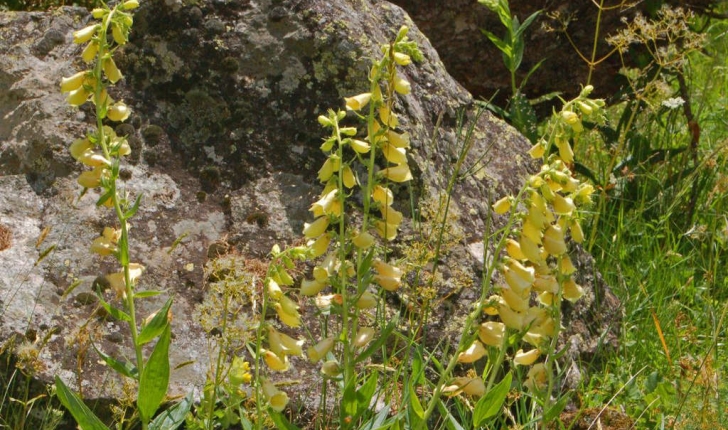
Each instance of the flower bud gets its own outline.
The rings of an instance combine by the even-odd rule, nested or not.
[[[114,40],[118,45],[122,45],[126,44],[127,40],[127,35],[121,28],[117,23],[112,22],[112,36]]]
[[[378,303],[377,297],[373,294],[365,290],[356,302],[355,304],[356,308],[360,310],[376,308]]]
[[[86,78],[87,72],[83,71],[75,74],[67,78],[62,78],[61,83],[61,92],[63,93],[70,92],[79,88],[82,86]]]
[[[335,337],[329,337],[320,341],[315,345],[312,346],[307,349],[307,354],[309,361],[313,362],[317,362],[324,358],[328,352],[334,347]]]
[[[343,371],[343,370],[337,361],[333,360],[328,361],[324,362],[321,368],[321,373],[326,376],[333,378],[338,377]]]
[[[329,219],[326,215],[318,218],[312,223],[305,223],[304,226],[303,235],[307,238],[311,239],[316,238],[320,236],[325,232],[329,225]]]
[[[361,154],[370,152],[370,146],[368,143],[361,140],[355,139],[350,139],[349,144],[354,151]]]
[[[372,339],[375,334],[375,329],[368,327],[361,327],[354,338],[352,344],[356,347],[363,347],[367,345]]]
[[[395,79],[394,84],[394,88],[396,92],[402,95],[405,95],[410,94],[411,90],[411,86],[409,82],[405,79],[398,76],[396,76]]]
[[[111,83],[115,83],[121,79],[122,75],[115,63],[113,58],[109,57],[104,60],[102,66],[103,64],[103,69],[104,73]]]
[[[389,130],[387,133],[387,139],[394,147],[399,148],[410,148],[410,138],[409,134],[405,132],[406,133],[399,134],[393,131]]]
[[[387,188],[380,185],[376,185],[372,192],[372,199],[378,203],[383,206],[388,206],[392,204],[394,199],[392,191]]]
[[[84,62],[88,63],[92,62],[95,58],[98,51],[98,43],[92,41],[86,46],[82,52],[81,57],[84,61]]]
[[[408,165],[405,163],[393,167],[389,167],[384,169],[379,172],[384,177],[394,182],[400,183],[409,181],[413,179],[413,177],[411,173]]]
[[[91,12],[92,15],[95,19],[99,19],[103,17],[106,13],[107,12],[106,9],[102,8],[94,8]]]
[[[131,110],[122,102],[117,102],[108,109],[107,114],[107,118],[113,121],[122,122],[126,120],[130,116]]]
[[[132,10],[137,8],[138,6],[139,8],[139,2],[136,0],[127,0],[127,1],[123,3],[123,9],[126,10]]]
[[[320,124],[325,127],[329,127],[333,126],[333,123],[332,122],[327,116],[323,115],[319,115],[317,119]]]
[[[385,157],[390,163],[397,164],[402,164],[407,163],[407,159],[406,150],[403,148],[398,148],[393,145],[389,142],[385,142],[382,148],[382,152]]]
[[[366,249],[370,247],[374,242],[374,237],[367,232],[360,232],[352,238],[352,242],[357,248],[362,249]]]
[[[82,86],[68,93],[67,102],[72,106],[79,106],[83,104],[87,101],[90,93]]]
[[[498,214],[504,214],[510,211],[511,207],[511,198],[510,196],[506,196],[495,202],[492,206],[494,211]]]
[[[551,225],[544,234],[543,240],[544,248],[549,254],[558,256],[559,255],[566,253],[567,249],[564,239],[564,235],[563,231],[560,226],[556,225]]]
[[[358,184],[358,182],[350,166],[348,164],[343,167],[342,176],[343,183],[346,188],[351,188]]]

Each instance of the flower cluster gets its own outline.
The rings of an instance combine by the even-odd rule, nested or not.
[[[579,208],[589,204],[593,186],[580,181],[572,175],[573,153],[570,140],[575,139],[584,131],[582,120],[586,117],[597,119],[604,104],[602,100],[588,98],[593,88],[587,85],[577,98],[565,104],[561,112],[555,115],[549,125],[547,137],[538,141],[528,153],[534,158],[545,157],[545,163],[538,173],[528,178],[519,196],[523,196],[523,211],[517,215],[521,225],[505,244],[506,254],[497,268],[504,282],[497,289],[497,294],[489,297],[483,309],[487,315],[498,316],[500,320],[483,322],[479,327],[478,338],[457,357],[460,363],[472,363],[488,354],[486,347],[504,348],[508,339],[507,332],[511,330],[530,347],[526,350],[520,349],[514,354],[513,361],[516,365],[531,366],[525,385],[531,390],[543,390],[549,378],[547,365],[537,362],[540,356],[550,354],[553,347],[552,341],[560,330],[560,305],[562,298],[574,302],[583,296],[585,290],[572,279],[576,269],[569,255],[566,238],[568,233],[574,242],[581,243],[585,238],[580,222]],[[493,204],[494,213],[501,214],[512,213],[520,199],[508,196]]]
[[[324,376],[336,378],[344,372],[348,359],[336,360],[331,354],[342,341],[343,356],[365,346],[375,337],[376,329],[349,323],[349,318],[364,310],[376,308],[380,301],[371,285],[375,284],[387,291],[396,291],[402,283],[403,270],[377,257],[377,235],[383,242],[395,239],[404,215],[394,208],[394,193],[388,184],[406,182],[412,179],[407,156],[410,145],[409,134],[398,131],[399,119],[394,110],[395,96],[408,94],[411,90],[409,82],[397,72],[397,67],[407,65],[422,56],[414,43],[406,39],[407,28],[403,27],[392,44],[384,46],[382,59],[374,63],[370,75],[370,91],[345,99],[346,110],[330,111],[318,118],[319,123],[331,132],[320,147],[327,156],[317,175],[324,188],[310,208],[314,220],[304,225],[303,234],[307,241],[306,245],[281,251],[275,246],[273,256],[283,264],[272,264],[267,279],[266,293],[282,324],[294,328],[300,326],[299,306],[282,290],[295,284],[288,272],[293,266],[284,262],[283,257],[317,261],[310,275],[301,280],[298,292],[301,296],[314,297],[317,308],[324,314],[330,314],[332,310],[341,314],[343,331],[336,335],[327,335],[305,350],[310,362],[322,362],[321,371]],[[268,347],[259,352],[271,371],[285,371],[290,367],[288,356],[303,354],[303,340],[294,339],[268,326]],[[353,207],[346,199],[360,189],[364,206],[360,225],[352,226],[350,213]],[[366,122],[366,132],[361,132],[357,127],[344,125],[348,115]],[[262,388],[272,407],[274,394],[269,383]],[[366,180],[357,177],[358,164],[363,166],[367,173]],[[384,162],[384,167],[377,168],[377,160]]]

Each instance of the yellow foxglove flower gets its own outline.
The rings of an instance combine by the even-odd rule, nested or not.
[[[101,186],[101,176],[103,172],[102,167],[97,167],[90,171],[85,171],[80,174],[77,180],[78,184],[85,188],[95,188]]]
[[[340,134],[346,136],[354,136],[356,135],[358,131],[356,127],[340,127],[339,130]],[[339,118],[342,119],[344,118]]]
[[[493,209],[496,214],[504,214],[510,211],[511,207],[511,196],[507,196],[502,198],[497,201],[492,205]]]
[[[67,78],[62,78],[61,83],[61,92],[64,93],[72,91],[77,89],[81,87],[86,79],[87,71],[83,71],[75,74]]]
[[[399,134],[393,131],[389,130],[387,133],[387,139],[391,145],[392,145],[396,148],[400,148],[405,149],[410,147],[410,138],[409,134],[405,132],[406,133]]]
[[[521,234],[519,238],[519,242],[520,248],[522,252],[526,257],[530,261],[535,264],[541,264],[543,260],[539,246],[527,236],[525,234]],[[539,234],[540,237],[540,231]]]
[[[555,141],[557,147],[559,151],[559,156],[563,162],[570,164],[574,162],[574,154],[572,148],[567,139],[558,139],[558,137]]]
[[[411,90],[411,86],[409,82],[405,79],[399,76],[396,76],[394,82],[394,88],[396,92],[402,95],[405,95],[410,94]]]
[[[312,297],[310,296],[314,296],[320,292],[327,286],[327,282],[321,282],[315,279],[311,280],[304,279],[301,283],[300,292],[302,295]]]
[[[273,306],[277,313],[280,320],[287,326],[295,328],[300,326],[301,322],[300,318],[300,314],[297,312],[291,314],[291,313],[286,312],[280,302],[276,302]]]
[[[79,106],[85,103],[90,95],[90,93],[82,86],[68,93],[67,102],[72,106]]]
[[[385,276],[378,275],[374,275],[374,281],[384,289],[391,292],[398,290],[401,285],[401,280],[400,278]]]
[[[346,106],[347,109],[357,111],[361,109],[366,106],[369,102],[371,98],[371,93],[364,93],[349,98],[345,98]]]
[[[528,391],[537,391],[542,389],[546,387],[548,380],[544,363],[537,363],[531,367],[527,375],[527,380],[524,382],[524,386],[530,390]]]
[[[523,294],[519,294],[508,288],[502,288],[500,291],[501,296],[503,297],[507,304],[511,309],[517,312],[526,312],[529,307],[530,289],[527,289]]]
[[[382,261],[377,259],[373,263],[372,265],[379,275],[385,276],[396,277],[400,277],[403,275],[403,271],[399,268],[395,266],[386,263]]]
[[[331,241],[331,235],[328,233],[324,233],[315,240],[309,242],[308,245],[312,251],[312,255],[311,253],[312,258],[316,258],[320,256],[325,254]]]
[[[506,327],[502,322],[489,321],[482,323],[479,327],[478,337],[483,344],[496,347],[502,346],[504,336],[506,332]]]
[[[284,267],[279,266],[275,267],[275,271],[272,273],[271,278],[273,280],[277,283],[281,285],[290,286],[294,284],[294,280],[290,275],[285,269]]]
[[[457,361],[461,363],[472,363],[476,361],[485,356],[487,352],[483,344],[479,340],[475,340],[469,347],[458,355]]]
[[[112,255],[116,253],[118,248],[115,243],[114,243],[104,236],[100,236],[95,239],[92,243],[90,250],[102,256],[107,256]]]
[[[381,118],[382,123],[390,128],[395,128],[399,125],[397,115],[389,110],[388,106],[382,106],[379,110],[380,120]]]
[[[71,155],[74,159],[78,161],[81,156],[85,153],[93,148],[93,144],[87,139],[78,139],[72,143],[69,147],[69,151]]]
[[[324,195],[310,207],[309,211],[311,211],[315,217],[319,217],[323,215],[327,215],[331,213],[331,208],[333,203],[337,201],[338,197],[338,190],[334,188],[329,192]]]
[[[285,334],[278,331],[271,326],[268,326],[268,342],[271,350],[280,357],[293,355],[300,356],[304,353],[302,347],[305,342],[303,339],[295,339]]]
[[[539,228],[543,228],[548,222],[548,218],[546,212],[546,210],[542,210],[532,205],[529,210],[527,215],[527,219],[535,226]]]
[[[91,40],[96,33],[98,28],[97,24],[94,24],[73,32],[73,42],[77,44],[82,44],[87,42]]]
[[[106,13],[107,12],[106,9],[100,8],[94,8],[91,12],[92,16],[96,19],[101,19]]]
[[[546,339],[543,335],[539,333],[535,333],[530,330],[522,337],[523,341],[535,347],[539,347],[543,344]]]
[[[322,374],[331,378],[335,378],[339,376],[343,371],[343,370],[337,361],[333,360],[330,360],[323,363],[321,367],[321,372]]]
[[[545,152],[546,149],[544,145],[539,142],[532,146],[528,153],[533,159],[541,158],[544,156]]]
[[[580,184],[580,182],[577,178],[569,177],[566,183],[562,184],[564,192],[571,193],[575,192]]]
[[[131,110],[122,102],[117,102],[108,109],[107,114],[107,118],[113,121],[122,122],[126,120],[130,116]]]
[[[373,245],[374,241],[374,237],[370,234],[365,231],[364,232],[360,232],[352,238],[352,242],[357,248],[362,249],[366,249]]]
[[[491,295],[487,300],[489,304],[483,308],[483,312],[488,315],[493,316],[500,314],[498,313],[499,306],[505,306],[505,300],[501,296],[497,295]]]
[[[523,313],[520,313],[513,310],[506,304],[503,304],[498,306],[498,314],[502,322],[509,328],[519,331],[523,329],[525,325],[524,317],[525,317]]]
[[[400,183],[409,181],[413,179],[413,177],[411,173],[408,165],[405,163],[393,167],[389,167],[382,170],[380,172],[382,176],[394,182]]]
[[[584,240],[584,233],[580,224],[578,220],[572,220],[570,223],[570,228],[571,238],[577,243],[582,243]]]
[[[537,349],[533,349],[525,353],[521,348],[516,354],[513,362],[517,365],[521,365],[528,366],[532,365],[540,355],[540,351]]]
[[[388,241],[394,240],[397,235],[397,231],[398,225],[388,224],[382,221],[375,221],[375,227],[378,234],[383,238]]]
[[[333,123],[327,116],[323,115],[319,115],[317,119],[320,124],[325,127],[329,127],[333,126]],[[331,141],[332,146],[333,145],[333,141]],[[324,150],[326,151],[330,150],[330,147],[328,150]]]
[[[343,182],[345,187],[351,188],[358,184],[357,179],[349,165],[344,165],[342,175]]]
[[[343,303],[343,297],[339,294],[332,294],[328,295],[320,295],[315,298],[315,303],[317,307],[321,310],[326,310],[333,304],[341,306]]]
[[[293,315],[298,313],[297,311],[300,307],[299,305],[288,297],[283,295],[278,302],[281,306],[284,312]]]
[[[87,151],[77,158],[78,161],[87,166],[93,167],[104,166],[108,166],[110,163],[104,156],[101,152],[91,151]]]
[[[551,275],[546,275],[538,274],[533,285],[534,289],[540,292],[547,292],[554,293],[558,292],[559,286],[558,282],[555,276]]]
[[[329,225],[329,218],[326,216],[322,216],[317,219],[312,223],[305,223],[304,226],[303,234],[306,238],[313,239],[318,237],[324,234]]]
[[[382,152],[387,160],[391,163],[396,164],[402,164],[407,163],[406,149],[402,148],[398,148],[393,145],[386,140],[382,148]]]
[[[570,275],[576,272],[576,268],[573,263],[569,256],[566,254],[560,257],[559,264],[559,272],[564,275]]]
[[[411,60],[410,56],[404,53],[398,52],[393,53],[394,60],[398,65],[402,66],[406,66],[410,64]]]
[[[376,202],[383,206],[390,206],[393,202],[394,199],[392,191],[387,188],[380,185],[376,185],[372,192],[372,199]]]
[[[506,243],[506,251],[508,255],[512,258],[519,260],[525,260],[527,259],[526,255],[522,252],[521,247],[519,243],[513,239],[509,238]]]
[[[564,197],[560,194],[556,192],[553,203],[552,201],[555,212],[560,215],[570,215],[576,208],[574,204],[572,199],[568,197]]]
[[[539,293],[537,297],[538,301],[545,306],[552,306],[554,303],[555,298],[555,294],[547,291],[546,291]]]
[[[123,9],[125,10],[129,10],[136,9],[138,6],[139,8],[139,2],[136,0],[127,0],[127,1],[123,3]]]
[[[103,70],[105,74],[111,83],[115,83],[121,79],[122,75],[115,63],[113,58],[109,57],[104,60],[102,64],[103,66]]]
[[[394,209],[390,206],[381,206],[380,211],[383,219],[387,224],[396,225],[398,226],[403,220],[403,214],[400,212]]]
[[[112,35],[114,40],[118,45],[122,45],[126,44],[127,40],[127,36],[120,26],[116,23],[112,22]]]
[[[287,371],[290,367],[290,363],[287,356],[280,356],[270,350],[262,349],[263,357],[266,364],[271,370],[279,372],[283,372]]]
[[[569,279],[564,282],[563,287],[563,297],[568,300],[572,302],[576,302],[578,300],[584,295],[584,291],[582,287],[576,283],[573,279]]]
[[[335,340],[333,336],[324,339],[320,341],[315,345],[312,346],[307,349],[307,354],[309,361],[313,362],[317,362],[324,358],[329,351],[333,348]]]
[[[281,288],[277,282],[272,279],[268,279],[268,294],[270,298],[276,301],[281,300],[279,299],[283,296],[283,292]]]
[[[374,329],[369,327],[361,327],[354,338],[352,344],[356,347],[363,347],[367,345],[373,338],[376,333]]]
[[[338,172],[340,161],[336,156],[332,155],[326,160],[318,172],[318,179],[322,182],[326,182],[332,177],[334,173]]]
[[[377,297],[371,293],[365,290],[356,302],[355,304],[356,308],[361,310],[368,309],[376,308],[377,304]]]
[[[442,393],[451,397],[464,393],[474,397],[481,397],[485,392],[485,386],[481,378],[460,377],[456,377],[450,384],[442,388]]]
[[[531,284],[534,282],[535,270],[533,267],[527,267],[522,264],[517,260],[509,259],[506,264],[510,270],[512,270],[518,273],[518,275]]]
[[[270,408],[277,412],[282,412],[285,408],[289,401],[289,399],[286,393],[277,389],[274,384],[269,381],[265,381],[262,386],[262,391],[264,395],[268,402]]]
[[[516,271],[506,268],[504,268],[503,274],[506,281],[511,290],[522,296],[528,293],[532,286],[534,278],[533,276],[524,276],[520,273]]]
[[[350,141],[349,139],[349,144],[354,151],[361,154],[370,152],[370,145],[366,142],[361,140],[355,139],[351,139]]]
[[[544,234],[543,240],[544,248],[549,254],[557,256],[565,253],[567,249],[564,239],[564,235],[563,231],[560,226],[556,225],[551,225]]]
[[[84,61],[84,62],[88,63],[92,62],[95,58],[98,51],[98,43],[92,41],[86,46],[82,52],[81,57]]]
[[[102,236],[112,242],[117,243],[118,241],[121,237],[121,231],[110,227],[105,227],[102,233]],[[131,224],[127,223],[127,231],[131,230]]]

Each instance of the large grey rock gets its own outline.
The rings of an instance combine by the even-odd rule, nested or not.
[[[343,107],[342,96],[363,92],[370,61],[403,23],[409,26],[426,59],[404,71],[414,91],[397,104],[403,128],[411,132],[414,206],[410,206],[407,189],[399,189],[396,206],[411,216],[410,207],[421,208],[441,197],[457,154],[456,121],[459,108],[472,108],[472,96],[448,75],[435,50],[401,9],[383,1],[264,1],[254,2],[146,2],[136,15],[132,41],[120,54],[118,63],[126,77],[117,90],[134,110],[131,121],[116,131],[126,133],[136,154],[125,167],[131,178],[123,184],[134,193],[144,192],[142,207],[133,220],[131,258],[148,267],[139,288],[162,289],[175,297],[171,365],[193,362],[173,372],[172,394],[201,389],[209,366],[211,341],[196,319],[196,307],[207,295],[203,269],[209,255],[235,247],[244,258],[260,262],[273,244],[297,241],[313,197],[319,188],[314,176],[324,158],[318,148],[323,133],[315,119],[329,107]],[[68,8],[49,13],[2,13],[0,17],[0,223],[11,232],[11,247],[0,252],[0,342],[33,329],[41,335],[55,330],[41,356],[46,367],[38,375],[45,381],[58,374],[91,399],[118,396],[122,384],[98,363],[93,351],[79,355],[79,341],[89,337],[104,352],[129,356],[126,326],[99,317],[89,293],[96,277],[116,268],[87,253],[89,244],[113,219],[107,211],[94,208],[95,192],[80,197],[75,178],[81,170],[65,150],[90,124],[89,110],[68,108],[58,90],[59,79],[80,69],[79,48],[71,44],[70,31],[86,24],[86,12]],[[513,192],[533,167],[523,156],[529,144],[504,122],[484,113],[475,126],[475,141],[465,165],[478,172],[459,181],[454,189],[451,232],[459,232],[441,267],[443,277],[435,298],[448,303],[434,315],[426,343],[459,336],[458,323],[478,294],[481,242],[490,198]],[[619,305],[599,276],[583,280],[592,298],[573,310],[588,329],[581,333],[566,331],[579,352],[597,353],[600,336],[613,340],[618,325],[600,302],[605,296],[611,309]],[[299,362],[296,376],[307,387],[316,372]],[[146,316],[164,301],[163,297],[143,301],[139,313]],[[590,258],[580,253],[585,273],[592,274]],[[40,253],[53,244],[55,248],[36,266]],[[44,228],[51,229],[42,244],[36,243]],[[69,294],[63,294],[78,279],[81,283]]]

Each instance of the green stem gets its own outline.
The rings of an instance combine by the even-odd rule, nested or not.
[[[217,390],[220,384],[220,376],[222,368],[223,357],[224,353],[227,349],[227,345],[225,343],[225,335],[227,326],[230,295],[227,284],[224,291],[222,330],[223,336],[222,335],[217,357],[212,392],[209,401],[209,405],[207,421],[206,423],[209,430],[213,430],[213,418],[215,409]],[[261,339],[259,335],[257,339]]]
[[[603,10],[603,6],[604,0],[600,0],[600,3],[598,7],[598,12],[595,27],[591,57],[589,64],[589,71],[586,83],[586,86],[590,84],[592,76],[596,63],[596,57],[599,38],[601,19],[602,14]]]

